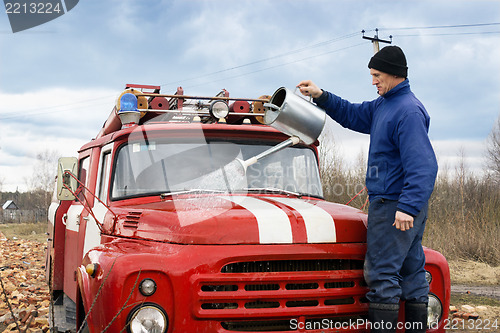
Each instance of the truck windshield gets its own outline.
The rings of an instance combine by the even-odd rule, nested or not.
[[[148,141],[130,142],[120,147],[117,154],[113,173],[111,195],[112,199],[122,199],[137,196],[164,194],[193,190],[231,192],[258,191],[280,191],[295,192],[306,196],[323,197],[316,157],[312,149],[299,146],[290,147],[268,156],[245,168],[241,162],[246,160],[272,147],[273,143],[264,143],[254,144],[246,142],[226,142],[216,141],[199,143]]]

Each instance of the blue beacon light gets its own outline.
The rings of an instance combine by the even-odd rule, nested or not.
[[[130,127],[138,124],[141,114],[137,107],[138,103],[137,97],[131,93],[126,93],[121,96],[120,101],[120,109],[118,110],[118,114],[120,118],[122,123],[122,127]]]
[[[137,111],[138,113],[137,105],[138,103],[137,98],[134,94],[130,93],[125,93],[120,99],[120,108],[119,112],[128,111]]]

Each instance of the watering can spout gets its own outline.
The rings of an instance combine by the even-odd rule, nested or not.
[[[273,104],[269,103],[264,103],[263,106],[267,109],[265,110],[270,109],[275,111],[279,111],[280,108],[277,106]]]
[[[287,147],[289,147],[297,144],[300,142],[300,138],[296,137],[297,136],[293,136],[288,139],[272,147],[261,153],[246,160],[236,159],[242,169],[243,173],[246,173],[246,169],[251,165],[256,163],[260,160]]]

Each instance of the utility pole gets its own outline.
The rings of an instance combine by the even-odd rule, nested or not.
[[[362,30],[363,35],[362,38],[364,39],[371,40],[373,45],[374,53],[374,54],[378,52],[379,52],[380,48],[379,46],[379,42],[391,44],[392,42],[392,35],[388,36],[390,37],[390,40],[385,40],[379,39],[378,34],[378,28],[376,28],[375,31],[375,36],[373,37],[368,37],[364,35],[365,31],[366,30]]]

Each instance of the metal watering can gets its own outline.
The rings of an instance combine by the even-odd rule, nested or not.
[[[297,89],[293,92],[285,87],[281,87],[274,93],[269,102],[263,105],[265,110],[264,119],[264,123],[290,136],[290,138],[256,156],[244,161],[237,158],[239,167],[243,174],[246,172],[247,167],[270,155],[287,147],[292,146],[302,141],[308,145],[314,143],[322,132],[326,119],[326,112],[311,102],[306,100],[296,93]]]
[[[289,89],[281,87],[274,93],[268,103],[264,104],[265,111],[264,118],[264,123],[286,134],[297,137],[307,145],[314,143],[321,133],[323,129],[326,119],[326,115],[325,111],[315,105]]]
[[[281,87],[274,93],[269,102],[263,105],[265,110],[264,119],[264,123],[290,136],[290,138],[249,159],[245,160],[237,158],[221,168],[227,174],[245,176],[247,168],[251,165],[270,155],[290,146],[296,145],[301,141],[308,145],[314,143],[322,132],[326,119],[326,112],[285,87]]]

